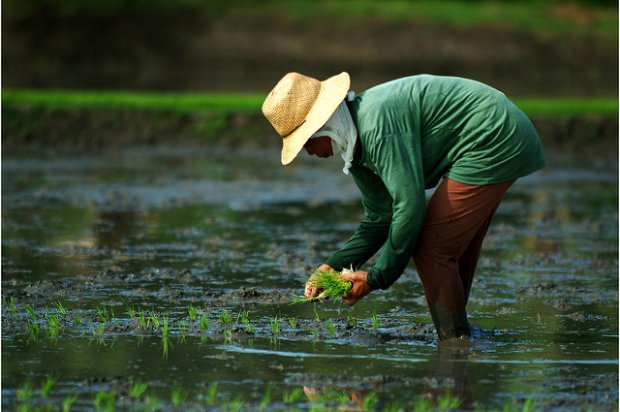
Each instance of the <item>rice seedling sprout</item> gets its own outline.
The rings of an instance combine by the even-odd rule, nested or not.
[[[40,389],[41,395],[44,398],[48,397],[49,393],[51,389],[54,385],[56,381],[54,377],[48,376],[43,382]]]
[[[97,319],[101,322],[105,323],[109,321],[109,314],[107,308],[100,309],[102,308],[97,307]]]
[[[244,326],[249,333],[254,333],[255,331],[255,327],[249,316],[249,311],[246,309],[244,309],[240,312],[241,316],[241,321]]]
[[[32,395],[32,384],[28,379],[21,387],[17,389],[17,399],[21,401],[25,401],[29,399]]]
[[[60,320],[56,314],[52,315],[47,317],[48,332],[48,336],[52,339],[56,339],[58,337],[60,325]]]
[[[218,317],[220,321],[223,325],[227,325],[228,324],[232,321],[232,315],[230,311],[226,309],[224,309],[219,313]]]
[[[280,330],[279,319],[277,315],[275,317],[271,318],[269,318],[269,322],[271,331],[273,334],[279,334],[280,332]]]
[[[444,411],[453,410],[459,408],[462,402],[460,398],[453,396],[449,391],[437,398],[437,410]]]
[[[378,402],[378,398],[377,393],[373,391],[374,392],[371,392],[364,398],[362,406],[363,411],[374,411],[376,408]]]
[[[303,394],[303,390],[297,386],[289,392],[288,390],[284,392],[283,398],[283,402],[286,403],[294,403],[301,399],[301,398]]]
[[[67,316],[67,311],[64,307],[62,303],[63,302],[57,301],[56,304],[56,306],[61,315],[65,316],[66,314]]]
[[[136,316],[136,312],[134,308],[128,305],[127,305],[126,309],[127,315],[128,315],[130,319],[134,319]]]
[[[198,310],[194,307],[191,305],[190,305],[187,310],[188,311],[188,315],[191,321],[195,321],[197,319],[198,315]]]
[[[34,319],[37,319],[38,317],[35,312],[33,308],[32,308],[30,304],[26,304],[24,307],[28,314],[28,315]]]
[[[147,327],[148,322],[144,312],[142,310],[139,315],[139,325],[142,329],[143,328]]]
[[[159,318],[155,312],[152,312],[149,318],[149,319],[157,330],[161,326],[161,322]]]
[[[242,409],[243,405],[243,401],[240,395],[233,399],[234,400],[229,400],[227,404],[226,403],[225,408],[224,410],[228,412],[238,412]]]
[[[329,334],[329,336],[335,336],[336,332],[336,329],[333,323],[328,319],[325,324],[325,326]]]
[[[346,295],[350,290],[352,286],[351,282],[348,281],[341,275],[350,272],[346,269],[341,273],[331,269],[314,272],[309,282],[313,286],[322,291],[317,297],[301,297],[292,301],[292,304],[321,301],[331,298],[339,298]]]
[[[77,398],[79,396],[76,394],[66,397],[63,401],[62,406],[62,411],[65,412],[69,412],[71,409],[71,407]]]
[[[140,398],[148,388],[148,384],[144,383],[136,382],[134,382],[130,388],[129,392],[129,396],[133,398]]]
[[[218,384],[219,383],[215,382],[211,384],[210,384],[207,390],[207,393],[206,402],[208,406],[213,406],[215,402],[217,392]]]
[[[11,297],[7,299],[6,298],[5,303],[10,312],[14,314],[16,311],[16,305],[13,297]]]
[[[199,322],[200,328],[206,331],[208,329],[209,325],[209,321],[207,316],[203,313],[202,312]]]
[[[113,392],[109,391],[101,390],[96,393],[94,401],[95,408],[99,411],[112,412],[115,408],[115,396]]]
[[[39,326],[36,322],[30,321],[28,323],[28,342],[33,341],[37,341],[38,339],[39,330]]]
[[[187,396],[181,387],[177,387],[172,390],[171,399],[171,401],[173,405],[178,406],[184,403]]]
[[[374,328],[379,328],[381,325],[381,323],[375,311],[373,311],[372,316],[372,320]]]
[[[264,411],[267,407],[271,401],[271,388],[268,386],[259,405],[259,409],[260,411]]]
[[[297,319],[293,317],[291,319],[289,316],[288,321],[289,325],[293,328],[297,328]]]

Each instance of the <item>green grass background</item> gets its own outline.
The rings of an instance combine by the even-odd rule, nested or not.
[[[14,89],[2,91],[2,104],[12,106],[34,106],[52,108],[93,108],[98,109],[117,108],[187,112],[210,111],[229,113],[258,113],[265,95],[257,93],[171,93],[108,91],[48,90],[21,90]],[[533,98],[514,98],[513,100],[528,116],[541,117],[568,115],[595,115],[618,116],[618,99],[613,97],[585,98],[551,98],[535,97]]]

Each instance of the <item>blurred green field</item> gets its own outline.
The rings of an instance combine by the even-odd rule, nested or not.
[[[9,90],[2,91],[2,104],[6,106],[30,106],[52,108],[83,108],[116,109],[123,108],[145,110],[159,110],[184,112],[211,111],[225,113],[258,113],[265,95],[258,93],[172,93],[109,91],[44,90]],[[618,99],[610,97],[594,98],[560,98],[525,97],[512,99],[527,115],[534,117],[548,117],[584,115],[618,116]]]
[[[60,2],[51,2],[43,0],[8,0],[2,3],[6,12],[16,16],[27,16],[35,13],[43,7],[50,16],[69,17],[80,14],[111,16],[127,13],[136,13],[152,15],[173,15],[186,12],[203,14],[212,17],[234,14],[269,15],[279,15],[298,23],[316,22],[324,19],[335,20],[344,23],[371,18],[395,21],[415,19],[421,22],[455,25],[496,24],[542,31],[578,31],[584,27],[616,36],[617,30],[617,2],[609,0],[585,0],[563,1],[531,0],[514,1],[470,0],[386,0],[382,1],[364,0],[335,1],[331,0],[290,0],[285,2],[278,0],[244,0],[232,2],[225,0],[213,0],[206,2],[199,0],[180,0],[173,2],[166,0],[94,0],[86,2],[82,0],[64,0]]]

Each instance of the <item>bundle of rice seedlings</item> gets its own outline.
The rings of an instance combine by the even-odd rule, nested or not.
[[[317,289],[323,290],[317,297],[307,297],[303,296],[290,302],[293,304],[321,301],[330,298],[339,298],[346,295],[352,287],[352,283],[346,280],[342,275],[350,272],[351,271],[345,268],[342,272],[338,272],[332,269],[316,271],[309,283]]]

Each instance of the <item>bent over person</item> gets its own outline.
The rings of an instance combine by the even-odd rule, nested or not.
[[[361,192],[365,216],[350,239],[321,265],[319,269],[359,268],[380,249],[380,256],[370,271],[356,271],[343,276],[353,284],[349,294],[343,298],[351,306],[375,289],[388,289],[399,277],[412,257],[422,283],[430,312],[440,340],[471,336],[466,307],[482,243],[492,217],[506,191],[516,179],[544,167],[545,161],[539,136],[529,119],[502,93],[482,83],[464,78],[420,75],[398,79],[374,87],[358,95],[350,91],[350,76],[345,72],[322,81],[297,73],[287,73],[264,100],[262,112],[282,138],[282,165],[289,164],[304,147],[309,154],[324,158],[339,154],[344,161],[344,173],[352,176]],[[305,291],[305,296],[317,296],[320,292],[308,282]],[[439,184],[427,205],[424,191]]]

